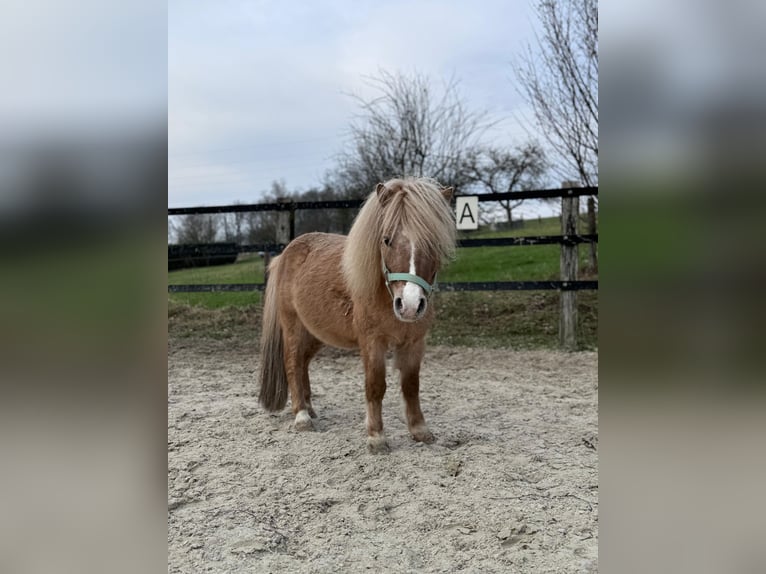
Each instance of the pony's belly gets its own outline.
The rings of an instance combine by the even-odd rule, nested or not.
[[[333,299],[325,297],[318,297],[314,294],[314,303],[307,302],[304,298],[304,303],[296,306],[301,321],[312,335],[327,345],[342,348],[352,349],[358,346],[352,322],[353,317],[351,305],[346,305],[342,299]]]
[[[358,347],[358,341],[354,338],[350,338],[334,332],[328,331],[323,331],[309,327],[309,331],[324,344],[338,348],[345,349],[354,349]]]

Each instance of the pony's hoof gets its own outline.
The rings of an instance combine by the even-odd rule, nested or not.
[[[390,452],[390,448],[386,439],[385,436],[378,436],[374,437],[370,436],[367,440],[367,447],[369,452],[373,454],[384,454]]]
[[[310,431],[314,430],[314,426],[310,414],[306,410],[302,410],[297,414],[295,419],[294,426],[295,430],[300,431]]]
[[[436,440],[434,436],[427,427],[420,427],[411,430],[411,434],[414,440],[418,442],[422,442],[428,444],[432,443]]]
[[[314,407],[309,406],[307,410],[310,417],[310,418],[314,419],[318,417],[318,416],[316,412],[313,408]]]

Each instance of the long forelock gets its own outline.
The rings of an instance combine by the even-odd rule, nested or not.
[[[412,180],[404,192],[396,194],[386,206],[383,216],[382,227],[387,234],[403,233],[413,243],[417,249],[441,264],[445,263],[454,256],[455,244],[455,225],[450,207],[442,197],[439,187],[428,186],[420,180]]]
[[[402,233],[412,241],[417,249],[440,264],[444,264],[454,256],[456,233],[453,214],[449,204],[443,199],[440,186],[432,180],[419,178],[393,179],[384,185],[392,189],[399,188],[383,206],[375,192],[371,193],[359,213],[349,234],[343,258],[344,275],[351,292],[358,295],[373,292],[379,285],[381,277],[380,244],[384,236]]]

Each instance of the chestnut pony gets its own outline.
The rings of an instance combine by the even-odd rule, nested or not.
[[[431,442],[435,439],[426,425],[419,402],[419,373],[425,347],[424,338],[434,318],[433,307],[428,305],[439,268],[455,253],[455,223],[449,203],[453,191],[425,178],[403,178],[379,184],[368,197],[355,220],[348,236],[320,233],[308,233],[293,240],[269,266],[269,280],[265,295],[261,344],[261,383],[259,401],[269,411],[279,411],[285,406],[289,389],[295,429],[311,431],[316,413],[312,406],[308,367],[311,359],[323,345],[360,350],[365,372],[368,447],[371,452],[387,452],[388,446],[383,430],[382,401],[386,389],[385,358],[387,350],[393,349],[395,367],[399,369],[409,431],[416,441]]]

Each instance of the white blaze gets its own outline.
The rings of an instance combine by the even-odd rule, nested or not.
[[[412,282],[407,281],[402,292],[402,301],[405,308],[417,309],[419,305],[421,297],[424,295],[422,287]],[[409,273],[417,276],[415,262],[415,244],[411,240],[411,253],[409,269]]]

